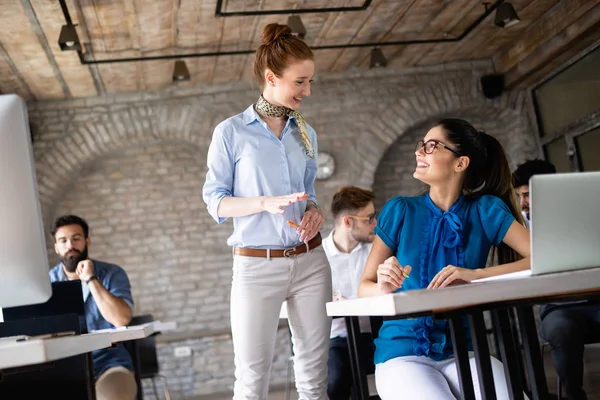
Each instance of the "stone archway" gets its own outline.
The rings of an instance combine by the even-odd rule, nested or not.
[[[500,109],[473,109],[456,111],[445,115],[437,116],[407,130],[389,146],[378,165],[373,187],[377,200],[377,207],[382,207],[386,200],[398,195],[409,196],[416,195],[422,192],[424,185],[412,177],[415,167],[415,142],[424,137],[428,130],[440,119],[449,115],[467,120],[479,129],[497,138],[504,147],[511,163],[515,167],[517,161],[526,158],[534,152],[535,148],[533,141],[523,134],[514,134],[520,131],[520,121],[512,115],[505,113]]]
[[[356,184],[365,187],[374,187],[381,184],[382,180],[393,179],[394,175],[392,169],[398,166],[389,160],[399,157],[406,158],[409,166],[414,167],[414,143],[418,140],[415,135],[424,136],[423,130],[430,127],[439,119],[446,117],[458,117],[472,121],[477,128],[493,135],[503,144],[509,156],[509,160],[513,166],[536,153],[535,137],[532,133],[524,107],[523,92],[507,93],[503,98],[493,100],[484,98],[480,91],[478,81],[451,80],[442,85],[425,87],[409,96],[396,99],[382,99],[381,112],[355,115],[351,121],[352,129],[369,135],[367,140],[362,140],[361,150],[355,154],[359,159],[356,164],[369,167],[357,168]],[[412,170],[408,176],[412,180]]]

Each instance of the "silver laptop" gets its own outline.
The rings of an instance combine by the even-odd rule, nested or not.
[[[531,255],[531,274],[535,275],[596,267],[600,267],[600,172],[580,172],[578,173],[566,173],[538,175],[532,177],[529,188],[531,207],[530,219]]]
[[[512,273],[474,280],[473,282],[480,282],[524,278],[528,276],[596,267],[600,267],[600,172],[569,173],[536,175],[530,180],[529,187],[531,208],[530,219],[531,257],[531,269]]]

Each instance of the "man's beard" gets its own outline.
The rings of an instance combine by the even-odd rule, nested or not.
[[[359,243],[372,243],[374,239],[374,236],[372,231],[364,235],[362,235],[358,233],[353,229],[352,228],[351,235],[354,240],[355,240]]]
[[[81,253],[79,250],[73,249],[71,250],[63,256],[60,257],[60,260],[64,266],[66,270],[71,273],[74,273],[79,263],[80,262],[88,258],[88,252],[87,245]]]

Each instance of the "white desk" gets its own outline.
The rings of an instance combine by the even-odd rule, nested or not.
[[[523,300],[529,300],[596,291],[600,291],[600,268],[592,268],[583,270],[527,277],[516,279],[492,281],[468,284],[433,290],[424,289],[379,296],[332,302],[327,303],[327,315],[332,316],[397,316],[417,314],[422,312],[439,313],[456,309],[485,304]]]
[[[39,339],[34,338],[22,341],[12,340],[4,340],[0,341],[0,370],[3,369],[43,363],[73,356],[91,351],[109,347],[112,345],[109,333],[98,332],[86,334],[53,338]]]
[[[173,322],[163,323],[159,321],[155,321],[145,324],[119,329],[108,329],[95,331],[86,334],[54,338],[38,339],[23,335],[19,337],[0,339],[0,369],[38,364],[110,347],[114,343],[145,338],[155,333],[168,331],[176,329],[177,324]]]
[[[473,390],[471,386],[467,355],[459,315],[468,315],[471,323],[471,331],[473,339],[480,336],[477,340],[483,346],[475,351],[479,369],[480,362],[487,371],[480,386],[486,390],[493,388],[484,324],[480,312],[485,309],[503,308],[495,311],[494,318],[498,320],[501,352],[507,361],[504,366],[510,389],[514,396],[523,396],[515,375],[515,354],[510,354],[513,340],[505,329],[509,324],[507,307],[517,306],[518,320],[525,350],[527,368],[534,396],[541,396],[548,393],[540,357],[536,326],[531,308],[521,307],[550,300],[559,301],[562,296],[575,295],[588,296],[600,292],[600,267],[583,270],[520,278],[516,279],[481,282],[433,290],[424,289],[372,297],[332,302],[326,304],[328,316],[349,317],[349,341],[358,332],[356,316],[384,316],[407,317],[447,313],[454,316],[449,321],[456,355],[463,394],[468,391],[467,397],[472,396]],[[358,387],[361,392],[360,398],[368,398],[368,387],[359,368],[353,372]],[[352,355],[357,366],[360,362],[356,354]],[[354,352],[357,345],[351,344],[351,348]]]
[[[177,325],[175,322],[169,322],[165,323],[158,321],[151,322],[139,325],[111,329],[97,330],[91,333],[108,333],[110,336],[110,341],[114,343],[133,340],[143,339],[156,333],[160,333],[176,329]]]

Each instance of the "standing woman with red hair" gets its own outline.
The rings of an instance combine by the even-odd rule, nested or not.
[[[274,350],[280,307],[287,300],[289,322],[292,333],[296,386],[301,399],[326,400],[328,342],[331,322],[326,314],[325,303],[332,300],[331,271],[321,243],[320,230],[324,222],[323,214],[316,201],[314,183],[317,170],[317,138],[314,130],[298,111],[303,98],[310,95],[310,88],[315,69],[313,53],[303,41],[293,36],[288,25],[269,24],[264,28],[262,44],[257,50],[253,69],[262,91],[258,100],[243,112],[222,122],[215,128],[207,159],[208,169],[203,194],[209,213],[219,223],[233,217],[234,231],[228,240],[234,254],[231,300],[231,322],[235,359],[234,399],[266,399]],[[288,221],[299,225],[294,228]]]

